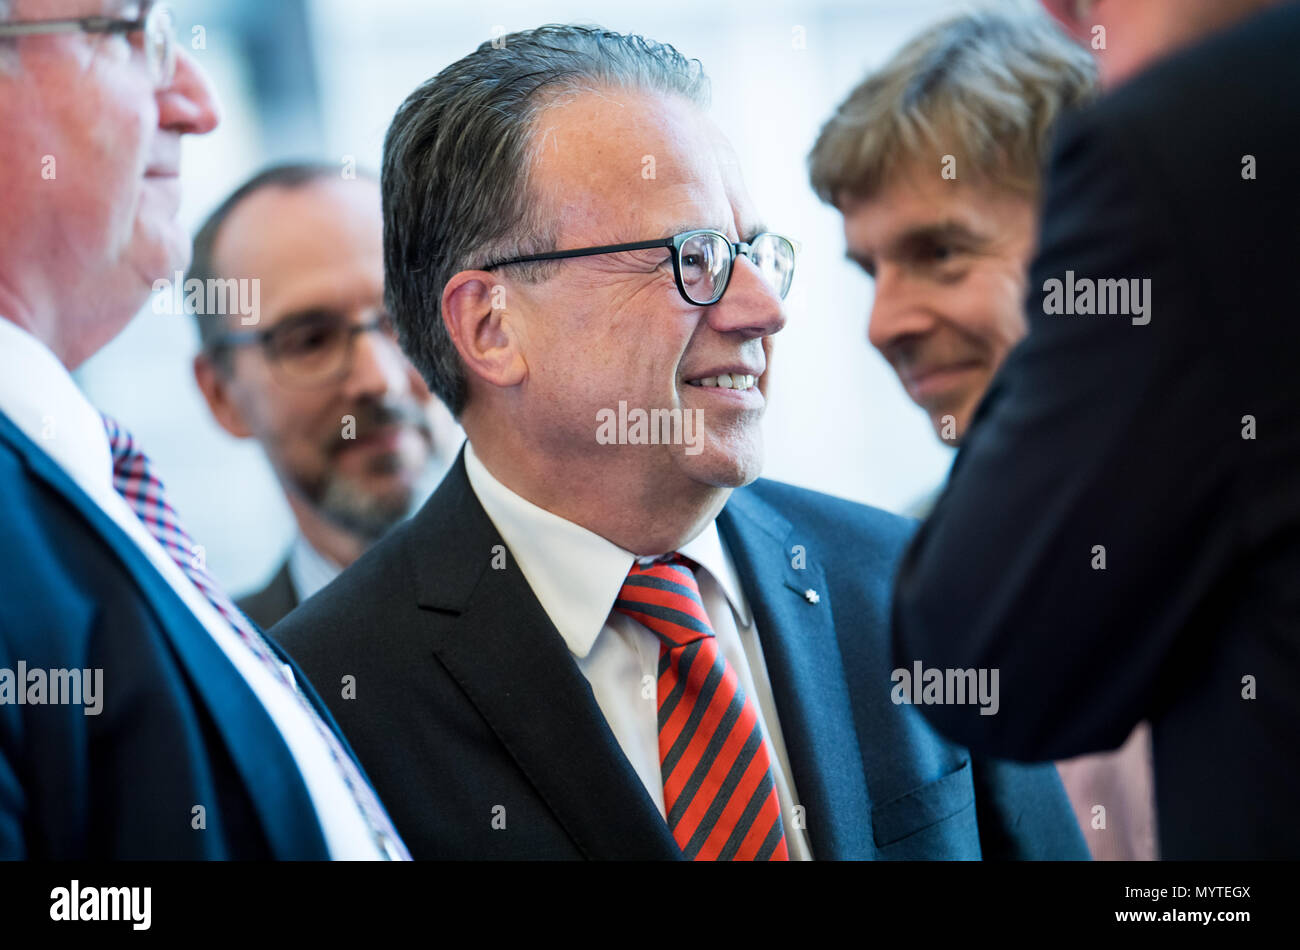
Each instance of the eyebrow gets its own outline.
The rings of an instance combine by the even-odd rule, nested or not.
[[[850,261],[856,264],[865,271],[870,273],[874,267],[874,263],[872,259],[869,255],[859,254],[849,247],[845,252],[845,257]]]
[[[295,325],[303,325],[319,321],[344,321],[348,318],[340,309],[323,306],[306,306],[286,312],[279,317],[269,329]]]
[[[346,321],[353,306],[345,303],[340,305],[330,304],[308,304],[283,313],[276,322],[276,326],[292,323],[323,319]],[[381,297],[373,304],[367,304],[361,309],[370,311],[387,312]]]
[[[894,254],[926,244],[944,241],[969,245],[983,243],[988,239],[964,223],[953,219],[948,219],[942,221],[910,228],[895,236],[889,243],[888,247]]]
[[[988,237],[956,219],[946,219],[940,221],[911,227],[892,237],[886,242],[886,256],[897,257],[903,256],[929,244],[940,243],[953,243],[968,246],[980,246],[988,242]],[[875,256],[857,253],[851,248],[846,250],[846,257],[866,270],[870,271]]]

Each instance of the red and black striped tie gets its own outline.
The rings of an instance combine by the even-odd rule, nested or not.
[[[789,860],[769,751],[758,721],[756,704],[743,692],[735,671],[721,654],[694,575],[694,563],[676,553],[667,560],[643,566],[634,562],[614,608],[644,625],[660,639],[658,694],[659,749],[668,826],[687,858],[694,860]]]

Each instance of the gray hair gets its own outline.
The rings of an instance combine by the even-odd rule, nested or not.
[[[398,110],[386,136],[382,173],[386,304],[395,321],[403,349],[436,395],[459,417],[467,399],[466,372],[442,319],[442,292],[453,275],[503,258],[555,250],[555,225],[531,187],[535,122],[542,110],[564,94],[604,88],[639,90],[677,95],[707,109],[710,89],[700,61],[686,58],[669,45],[594,27],[552,24],[490,40],[419,87]],[[543,280],[554,271],[554,264],[518,265],[517,278],[529,282]]]
[[[1010,12],[987,10],[956,16],[930,28],[905,45],[884,66],[861,82],[826,122],[808,159],[812,186],[822,200],[840,207],[845,198],[871,198],[902,166],[918,164],[940,170],[940,156],[955,155],[961,178],[979,180],[1031,195],[1038,191],[1056,120],[1063,111],[1088,101],[1097,94],[1096,70],[1089,53],[1065,36],[1042,11],[1027,8]]]

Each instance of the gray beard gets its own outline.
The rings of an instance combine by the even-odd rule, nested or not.
[[[313,500],[322,516],[338,527],[372,544],[407,517],[411,504],[410,492],[387,499],[362,493],[349,479],[332,476],[327,479],[322,489]]]

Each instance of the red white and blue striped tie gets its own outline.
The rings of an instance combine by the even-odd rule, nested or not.
[[[103,416],[112,454],[114,485],[141,521],[181,570],[231,626],[240,638],[277,679],[292,691],[319,732],[369,827],[381,855],[390,860],[410,860],[410,856],[374,792],[329,726],[324,722],[283,665],[274,655],[260,633],[232,601],[196,554],[197,549],[166,497],[164,486],[154,474],[148,458],[135,444],[130,434],[109,417]]]
[[[789,856],[768,749],[759,723],[756,704],[744,694],[735,672],[720,651],[694,576],[694,563],[677,553],[667,559],[643,566],[634,563],[615,603],[615,609],[643,624],[660,639],[658,687],[659,747],[667,823],[686,857],[693,860],[788,860]]]

